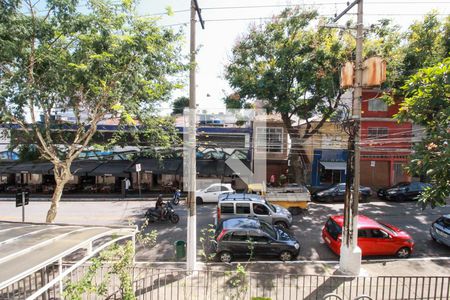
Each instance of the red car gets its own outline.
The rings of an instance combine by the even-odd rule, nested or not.
[[[394,226],[376,221],[365,216],[359,214],[358,223],[358,245],[361,249],[363,256],[390,255],[394,255],[400,258],[405,258],[409,257],[413,250],[414,246],[414,242],[410,235],[398,228]],[[329,217],[322,230],[322,237],[325,242],[334,253],[339,255],[340,253],[342,228],[344,221],[344,217],[341,215],[337,215]]]

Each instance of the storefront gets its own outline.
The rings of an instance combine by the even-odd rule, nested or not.
[[[311,185],[314,186],[329,185],[337,183],[345,182],[346,170],[347,150],[341,149],[314,149],[314,157],[311,172]]]

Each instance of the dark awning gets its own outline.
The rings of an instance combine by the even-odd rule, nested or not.
[[[181,159],[165,159],[162,164],[162,168],[159,168],[156,173],[159,174],[176,174],[181,175],[183,172],[183,160]]]
[[[128,168],[127,172],[136,172],[136,164],[140,164],[141,166],[141,172],[156,173],[158,169],[162,168],[163,161],[162,160],[147,158],[139,158]]]
[[[196,165],[196,170],[198,175],[207,176],[208,176],[214,175],[219,176],[223,174],[218,174],[218,169],[219,161],[215,160],[197,160]]]
[[[72,163],[71,168],[71,172],[73,175],[80,176],[87,176],[89,172],[90,172],[104,163],[104,161],[92,160],[77,160]]]
[[[109,176],[124,177],[128,177],[128,169],[132,163],[131,161],[127,160],[109,160],[111,161],[107,161],[100,165],[96,168],[91,171],[90,171],[88,175],[95,176]]]
[[[42,174],[52,174],[53,164],[48,162],[24,162],[22,163],[18,163],[13,165],[9,167],[4,170],[5,173],[13,174],[18,173]]]
[[[8,169],[15,165],[16,164],[18,163],[3,163],[1,164],[0,165],[0,174],[9,174],[11,173],[8,173]]]
[[[331,170],[346,170],[346,162],[322,162],[321,160],[320,164],[326,168],[324,169]]]

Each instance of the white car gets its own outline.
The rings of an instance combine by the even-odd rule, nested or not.
[[[196,191],[196,202],[197,204],[201,204],[205,202],[212,202],[217,203],[219,195],[223,194],[224,193],[232,193],[236,192],[232,189],[231,184],[225,184],[217,183],[211,185],[204,189]]]

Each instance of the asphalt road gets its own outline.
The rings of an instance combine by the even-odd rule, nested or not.
[[[450,214],[450,206],[432,209],[421,210],[414,202],[394,203],[381,201],[361,204],[360,213],[370,217],[402,228],[412,236],[416,243],[416,247],[412,257],[441,257],[450,256],[450,248],[435,243],[429,236],[429,225],[442,214]],[[153,202],[116,201],[84,202],[61,202],[56,222],[65,223],[107,225],[126,225],[131,220],[139,224],[147,207],[154,206]],[[308,213],[294,217],[294,223],[291,230],[301,243],[301,250],[298,260],[308,260],[333,261],[338,259],[321,240],[321,229],[328,216],[342,213],[343,204],[325,204],[311,203]],[[152,249],[138,249],[137,261],[172,261],[174,257],[174,250],[173,243],[177,240],[186,240],[186,220],[187,212],[184,205],[174,207],[181,218],[179,223],[174,225],[169,222],[153,223],[148,228],[158,230],[158,245]],[[202,228],[207,228],[209,224],[213,223],[215,211],[215,205],[210,204],[198,206],[197,212],[198,238]],[[43,222],[50,202],[32,202],[26,208],[26,221]],[[21,221],[21,208],[16,208],[13,202],[2,202],[0,204],[0,220]]]

